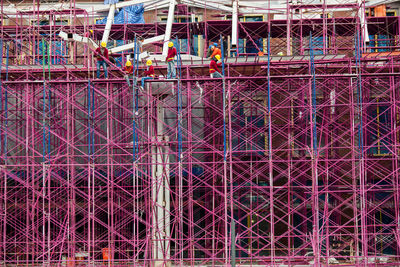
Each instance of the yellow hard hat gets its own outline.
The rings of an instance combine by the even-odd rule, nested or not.
[[[93,30],[91,29],[88,31],[93,34]]]
[[[126,63],[127,68],[128,67],[132,65],[131,61],[129,59]]]
[[[174,46],[173,42],[169,42],[168,45],[168,47],[173,47]]]
[[[220,58],[222,57],[218,54],[214,56],[216,57],[215,58],[218,60],[222,59]]]
[[[107,44],[105,43],[107,42],[101,42],[101,47],[105,48]]]
[[[148,66],[152,65],[152,61],[151,60],[147,60],[146,65]]]

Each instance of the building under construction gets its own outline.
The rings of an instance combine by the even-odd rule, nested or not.
[[[5,266],[341,266],[400,266],[400,2],[380,0],[208,0],[58,1],[1,0],[0,85],[0,265]],[[113,60],[107,61],[109,77],[96,77],[95,50],[101,42],[106,42]],[[222,78],[209,78],[208,46],[215,43],[222,51]],[[176,79],[167,79],[166,46],[171,40],[177,49]],[[152,60],[156,77],[139,86],[147,58]],[[134,68],[130,86],[126,82],[122,68],[129,59]],[[143,40],[140,51],[138,41]]]

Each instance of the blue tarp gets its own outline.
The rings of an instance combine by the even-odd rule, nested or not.
[[[119,2],[119,0],[104,0],[104,3],[105,5],[110,4],[114,4]]]
[[[390,39],[391,38],[387,35],[369,35],[370,40],[369,45],[372,49],[371,48],[371,52],[386,52],[391,50],[388,48],[378,48],[381,47],[387,47],[392,45]]]
[[[139,4],[131,6],[125,7],[122,9],[115,15],[113,24],[141,24],[145,23],[143,13],[144,15],[144,5],[142,4]],[[108,17],[106,17],[101,20],[96,21],[96,24],[106,24],[107,18]]]

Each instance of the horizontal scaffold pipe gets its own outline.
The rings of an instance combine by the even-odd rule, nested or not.
[[[346,78],[357,77],[360,75],[347,73],[341,74],[317,74],[315,78]],[[292,75],[271,75],[270,78],[273,79],[283,79],[287,78],[296,79],[302,79],[311,78],[311,75],[294,74]],[[234,81],[237,80],[258,80],[267,79],[267,76],[242,76],[238,77],[226,77],[225,79]],[[72,79],[68,80],[57,80],[45,81],[50,84],[71,83],[87,83],[88,79],[77,79],[75,80]],[[211,78],[206,76],[204,77],[199,77],[185,78],[181,79],[182,82],[197,81],[213,81],[222,80],[222,78]],[[37,80],[33,81],[27,80],[16,80],[12,81],[3,81],[2,84],[27,84],[39,84],[43,83],[43,80]],[[123,77],[119,78],[101,79],[93,80],[99,84],[103,83],[124,83],[125,79]],[[377,77],[396,76],[400,75],[397,73],[364,73],[360,76],[365,77]],[[164,82],[169,80],[154,80],[157,82]]]

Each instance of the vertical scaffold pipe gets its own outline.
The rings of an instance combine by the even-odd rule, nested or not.
[[[5,262],[7,253],[6,245],[7,235],[7,209],[4,207],[7,207],[7,177],[6,173],[7,159],[7,143],[8,121],[8,108],[7,85],[4,85],[4,92],[5,95],[4,100],[5,101],[4,108],[4,126],[1,134],[4,139],[4,143],[0,138],[0,148],[4,155],[3,171],[5,171],[2,176],[4,180],[3,189],[3,198],[4,200],[2,204],[3,205],[2,214],[3,221],[2,226],[3,224],[2,232],[3,230],[2,241],[3,247],[2,251],[3,257],[3,262]],[[6,81],[8,81],[8,75],[9,53],[9,46],[7,43],[6,52]],[[3,56],[3,42],[0,38],[0,69],[2,68]],[[0,111],[3,112],[3,95],[1,91],[1,97],[0,101],[1,109]],[[0,73],[0,86],[2,92],[3,88],[1,86],[1,70]],[[2,150],[1,147],[5,144]]]
[[[91,160],[92,156],[91,135],[91,121],[90,117],[91,111],[91,83],[89,78],[88,83],[88,95],[87,99],[88,103],[88,151],[88,218],[88,237],[87,235],[88,241],[88,249],[89,255],[91,252],[91,231],[93,231],[93,229],[91,229],[91,202],[90,204],[91,196],[91,166],[92,162]],[[90,263],[90,259],[88,259],[88,263]]]
[[[0,96],[0,111],[2,114],[3,110],[3,93],[2,80],[4,79],[1,79],[3,63],[3,39],[0,38],[0,91],[1,89]],[[3,151],[3,140],[1,139],[4,133],[0,132],[0,155],[2,155]],[[3,123],[3,120],[1,120],[1,123]]]
[[[91,149],[91,125],[90,121],[91,107],[91,83],[89,78],[88,83],[88,160],[90,163],[91,159],[92,152]]]
[[[138,70],[136,60],[137,48],[136,33],[134,39],[134,47],[133,51],[134,53],[133,60],[133,64],[132,90],[132,100],[133,108],[132,106],[133,120],[133,138],[132,142],[133,144],[132,150],[133,156],[133,167],[132,172],[134,196],[134,201],[133,205],[134,209],[134,216],[135,216],[133,228],[134,242],[134,261],[138,260],[138,254],[137,252],[139,244],[138,239],[139,232],[138,223],[139,221],[137,217],[139,216],[139,207],[137,203],[138,189],[139,184],[138,181],[137,158],[136,154],[137,150],[137,145],[136,122],[136,114],[137,110],[136,99],[137,98],[136,93],[137,82],[136,77]]]
[[[133,76],[133,89],[135,93],[135,98],[134,96],[135,102],[135,115],[139,115],[137,114],[138,110],[138,93],[137,78],[139,75],[139,60],[140,50],[138,46],[136,35],[135,36],[135,41],[134,39],[135,44],[134,51],[134,58],[135,72]]]
[[[316,113],[316,88],[315,69],[314,58],[313,41],[312,32],[310,32],[310,39],[309,43],[310,47],[310,66],[311,78],[311,99],[312,97],[311,106],[311,112],[312,128],[311,132],[312,138],[312,180],[312,191],[313,213],[313,236],[312,241],[314,253],[315,261],[316,265],[320,266],[320,247],[319,234],[320,230],[319,223],[319,208],[318,185],[318,180],[317,159],[318,155],[317,144],[317,136]]]
[[[226,128],[226,86],[224,66],[224,56],[222,36],[220,36],[221,49],[222,71],[222,80],[223,90],[222,99],[223,121],[223,166],[224,196],[225,194],[224,203],[224,209],[225,215],[224,213],[225,225],[225,252],[226,264],[230,264],[228,263],[231,262],[231,256],[229,252],[230,250],[229,248],[232,243],[229,243],[230,238],[228,232],[228,224],[232,230],[233,211],[231,207],[231,215],[230,213],[231,220],[229,224],[228,220],[228,199],[227,164],[227,149],[226,140],[227,142],[226,133],[227,133]],[[232,182],[231,184],[231,190],[232,188]],[[232,193],[232,190],[229,191]],[[232,199],[229,200],[232,202]]]
[[[181,64],[182,66],[181,57],[181,51],[179,43],[176,37],[177,53],[177,89],[178,111],[178,117],[177,115],[178,123],[178,153],[177,157],[178,165],[178,170],[179,190],[178,194],[179,202],[179,226],[180,230],[179,239],[180,248],[183,252],[184,247],[183,234],[184,230],[183,229],[183,174],[182,157],[183,159],[182,150],[182,102],[181,83],[182,73]],[[183,254],[182,252],[179,253],[181,264],[183,261]],[[187,171],[192,171],[191,169]]]
[[[0,111],[2,114],[3,110],[3,91],[1,75],[2,75],[3,56],[3,40],[4,39],[0,38],[0,91],[1,89],[0,96]],[[0,155],[2,154],[3,150],[2,146],[3,144],[3,140],[1,140],[2,134],[1,132],[0,134]]]
[[[46,187],[46,173],[47,169],[46,164],[46,155],[47,151],[46,146],[47,142],[46,141],[47,115],[46,106],[47,106],[46,102],[47,98],[46,93],[46,88],[45,65],[45,52],[44,46],[45,42],[43,37],[41,41],[42,47],[42,54],[43,76],[43,96],[42,103],[43,101],[42,118],[42,125],[43,129],[42,134],[42,198],[43,196],[42,203],[42,237],[43,251],[42,249],[43,255],[43,262],[45,262],[46,249],[45,242],[46,242],[45,237],[46,237],[45,232],[46,211],[45,210]]]
[[[7,164],[8,142],[8,86],[7,84],[4,88],[5,99],[4,108],[4,124],[5,122],[4,131],[4,165],[6,168]],[[4,237],[3,241],[6,242],[7,228],[7,209],[5,208],[4,211],[4,223],[3,225]],[[4,207],[6,207],[7,207],[7,182],[6,175],[3,177],[5,178],[4,183]],[[8,81],[8,77],[9,55],[9,45],[7,45],[6,54],[6,81]],[[6,259],[6,255],[7,251],[5,246],[4,256],[4,260]]]
[[[177,45],[177,73],[178,81],[177,85],[178,99],[178,161],[181,162],[182,160],[182,102],[181,85],[180,85],[182,73],[181,66],[182,65],[181,58],[180,47],[181,46]],[[176,37],[176,42],[178,45],[178,40]]]
[[[133,62],[133,75],[132,79],[133,99],[133,162],[136,163],[136,149],[137,151],[136,144],[136,119],[137,103],[136,98],[137,98],[136,94],[137,80],[138,64],[138,60],[136,60],[137,52],[137,44],[136,35],[135,33],[134,42],[134,46],[133,53],[134,51]]]
[[[43,126],[42,135],[42,161],[44,164],[46,157],[46,116],[47,118],[46,109],[47,105],[46,86],[45,65],[45,59],[44,42],[45,42],[43,38],[42,39],[42,55],[43,75],[43,92],[42,105],[43,103],[42,112],[43,112],[42,117],[42,128]]]
[[[51,133],[50,129],[51,125],[50,126],[50,121],[48,121],[46,132],[47,136],[47,156],[49,161],[50,161],[51,147]],[[50,44],[46,45],[47,56],[48,74],[48,78],[49,82],[51,81],[51,74],[50,61],[51,57],[50,52]],[[48,86],[48,106],[47,111],[48,109],[48,115],[51,116],[51,84],[49,83]],[[49,230],[50,232],[50,227]]]
[[[270,79],[271,81],[270,72],[270,62],[271,58],[270,39],[270,32],[268,32],[267,49],[267,87],[268,121],[268,153],[269,161],[268,159],[269,165],[269,187],[270,215],[270,219],[271,223],[270,224],[271,246],[271,261],[274,266],[275,262],[275,248],[274,227],[274,196],[273,191],[274,187],[273,174],[272,151],[272,141],[271,108],[271,88]]]
[[[357,108],[359,120],[358,133],[359,160],[359,169],[360,191],[360,199],[361,233],[362,255],[364,267],[367,263],[368,249],[367,234],[366,229],[367,225],[366,216],[367,216],[366,209],[365,182],[364,163],[364,148],[363,141],[364,143],[363,130],[363,101],[362,88],[361,63],[361,48],[360,31],[358,28],[356,32],[355,51],[356,68],[357,82],[357,102],[358,108]]]
[[[95,146],[95,131],[94,127],[95,113],[95,98],[94,87],[92,84],[90,88],[91,90],[91,98],[92,96],[91,103],[91,124],[92,122],[91,129],[91,135],[92,141],[91,139],[92,153],[92,158],[94,162]]]
[[[51,170],[48,170],[47,181],[48,185],[47,186],[47,194],[48,202],[47,215],[46,213],[47,219],[47,254],[48,262],[50,262],[51,256],[50,252],[51,232],[51,207],[50,203],[51,183]],[[50,129],[51,125],[50,123],[50,119],[48,119],[47,122],[47,127],[46,131],[47,137],[47,158],[49,165],[50,163],[51,147],[51,133]],[[46,46],[47,57],[48,73],[48,78],[49,82],[51,81],[51,68],[50,70],[51,48],[50,44],[49,42]],[[49,118],[51,115],[51,84],[49,83],[48,86],[48,108],[47,108]]]
[[[311,65],[312,87],[312,118],[313,136],[312,134],[313,140],[313,151],[314,157],[316,157],[318,153],[317,140],[317,134],[316,129],[317,131],[316,118],[316,84],[315,73],[314,54],[312,38],[312,32],[310,32],[310,61]]]
[[[4,88],[4,91],[4,128],[2,132],[3,140],[0,139],[0,156],[3,151],[4,154],[4,164],[6,164],[7,160],[7,139],[8,117],[8,85],[3,86],[2,88],[1,69],[0,72],[0,87],[2,92]],[[8,77],[9,57],[9,44],[7,44],[6,47],[6,60],[5,67],[6,71],[5,76],[5,80],[8,81]],[[3,41],[4,40],[0,39],[0,44],[1,48],[0,55],[0,70],[1,68],[2,70],[3,54]],[[3,95],[1,92],[1,97],[0,102],[1,108],[0,110],[3,111]]]
[[[6,232],[7,228],[7,220],[6,213],[7,209],[4,207],[8,207],[6,205],[7,181],[6,177],[7,177],[5,170],[5,166],[2,170],[3,173],[2,173],[1,177],[3,177],[4,183],[3,181],[4,186],[2,208],[1,212],[5,215],[3,216],[2,217],[2,243],[1,241],[2,247],[2,259],[5,263],[7,252],[6,244],[7,236]],[[0,114],[3,115],[3,91],[1,73],[2,75],[3,55],[3,41],[0,37],[0,93]],[[5,148],[3,150],[3,141],[4,140],[0,139],[0,154],[3,158],[2,154],[4,151],[4,158],[6,157],[6,153]],[[1,118],[0,123],[1,123],[1,127],[0,138],[3,136],[3,118]],[[6,163],[3,164],[6,165]]]

